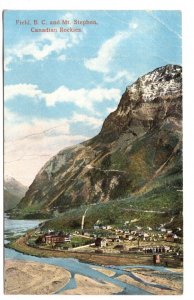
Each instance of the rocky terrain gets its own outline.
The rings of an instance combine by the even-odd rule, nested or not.
[[[6,176],[4,182],[4,210],[6,211],[15,207],[17,207],[16,206],[24,196],[28,188],[23,185],[12,177],[10,177]]]
[[[68,209],[85,204],[104,203],[116,199],[133,196],[143,195],[157,188],[164,193],[168,188],[176,193],[177,190],[182,189],[182,75],[182,68],[177,65],[168,65],[159,68],[141,77],[132,85],[127,87],[116,110],[106,118],[99,134],[93,138],[76,146],[64,149],[46,163],[39,172],[15,211],[28,211],[57,212],[64,212]]]

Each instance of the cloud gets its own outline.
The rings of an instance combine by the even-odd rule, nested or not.
[[[122,71],[118,71],[117,74],[113,75],[114,76],[108,75],[107,74],[104,78],[105,81],[108,82],[115,82],[119,80],[127,80],[128,82],[133,80],[133,75],[127,71],[125,70],[120,70]]]
[[[94,128],[98,128],[102,125],[103,121],[104,120],[100,119],[82,114],[74,113],[71,119],[71,123],[84,123],[93,127]]]
[[[53,54],[57,55],[59,60],[64,60],[65,56],[64,51],[69,48],[71,48],[79,44],[85,34],[86,30],[81,33],[70,33],[63,35],[55,33],[46,33],[39,35],[36,39],[23,42],[21,42],[16,45],[11,49],[5,49],[5,56],[6,58],[4,62],[4,70],[9,72],[10,68],[10,64],[17,61],[18,59],[22,61],[24,60],[31,61],[41,61]]]
[[[10,111],[7,107],[6,109],[6,106],[4,106],[4,123],[6,124],[10,122],[11,123],[15,122],[17,119],[18,123],[21,118],[19,115],[14,112]]]
[[[23,120],[21,116],[11,112],[6,108],[4,112],[5,116],[4,144],[5,150],[4,154],[5,168],[5,174],[12,176],[16,178],[25,184],[30,184],[41,167],[45,164],[48,159],[64,148],[76,144],[89,138],[88,136],[82,135],[72,135],[70,132],[70,125],[71,121],[66,119],[35,119],[28,121]]]
[[[121,42],[125,40],[130,38],[131,34],[138,28],[138,23],[134,21],[131,21],[128,25],[128,30],[117,32],[116,31],[115,35],[104,42],[99,49],[96,57],[85,60],[85,67],[89,69],[90,70],[100,72],[105,74],[109,72],[110,72],[111,67],[111,63],[117,51],[117,49]]]
[[[59,56],[58,55],[57,60],[62,61],[66,61],[66,56],[64,54]]]
[[[72,103],[78,107],[83,108],[85,108],[89,110],[93,110],[93,104],[97,102],[109,101],[113,100],[114,101],[118,100],[120,97],[120,91],[121,90],[112,88],[113,89],[102,88],[98,87],[93,89],[84,89],[84,88],[76,90],[71,90],[64,86],[62,86],[53,92],[49,94],[45,94],[44,98],[46,102],[47,106],[53,106],[57,103],[62,102],[68,102]]]
[[[4,110],[4,158],[5,174],[13,177],[25,184],[28,185],[32,182],[35,176],[42,167],[50,158],[61,150],[65,148],[79,143],[90,138],[90,136],[83,134],[71,134],[71,127],[75,124],[83,124],[89,126],[90,128],[97,129],[102,125],[103,121],[101,118],[96,118],[86,114],[81,114],[74,112],[72,116],[68,118],[54,119],[42,119],[34,118],[30,120],[26,120],[25,117],[11,111],[5,107]]]
[[[41,139],[44,137],[48,137],[61,135],[69,133],[69,125],[67,120],[65,119],[39,119],[35,118],[26,122],[22,117],[15,113],[11,112],[7,109],[4,111],[5,115],[5,141],[8,142],[16,142],[19,140],[24,140],[29,138],[38,141],[36,140]]]
[[[26,96],[31,98],[38,97],[42,97],[42,93],[41,90],[39,90],[37,85],[27,84],[17,84],[13,85],[6,85],[4,89],[4,100],[6,101],[14,98],[18,96]]]
[[[92,89],[85,89],[71,90],[66,87],[62,86],[50,93],[44,93],[37,85],[27,84],[17,84],[15,85],[9,85],[5,86],[5,96],[6,102],[19,96],[25,96],[30,99],[34,100],[43,99],[48,106],[57,105],[58,102],[69,102],[74,104],[78,107],[94,111],[92,116],[85,113],[79,113],[75,112],[69,118],[55,119],[37,119],[39,118],[26,119],[26,117],[11,111],[6,106],[4,110],[4,117],[5,129],[4,134],[5,158],[5,174],[15,177],[23,183],[27,185],[31,183],[37,173],[50,157],[66,147],[74,145],[90,138],[91,137],[84,134],[71,134],[71,127],[75,124],[86,125],[91,129],[97,130],[103,123],[102,118],[93,116],[98,115],[93,106],[96,103],[107,101],[114,104],[120,97],[120,89],[108,89],[99,87]]]
[[[125,40],[129,39],[134,32],[136,31],[139,26],[138,22],[133,20],[131,22],[127,23],[127,27],[128,29],[124,31],[116,32],[114,36],[105,41],[101,46],[98,51],[96,57],[85,60],[84,64],[86,68],[92,71],[95,71],[103,74],[103,78],[105,82],[109,82],[110,83],[118,81],[124,81],[124,80],[128,82],[132,80],[133,78],[132,74],[126,70],[122,69],[123,70],[119,70],[118,66],[115,65],[113,61],[116,56],[118,47],[120,47],[120,44]]]
[[[64,86],[62,86],[50,93],[45,93],[39,89],[37,85],[27,84],[17,84],[15,85],[9,85],[5,86],[4,93],[5,102],[6,101],[10,100],[17,96],[25,96],[34,99],[43,99],[47,106],[54,106],[58,103],[62,102],[63,103],[72,103],[80,108],[85,108],[88,110],[93,110],[93,104],[105,101],[117,101],[120,97],[120,90],[114,88],[108,89],[99,87],[91,89],[87,89],[81,88],[83,89],[72,90]]]
[[[18,46],[14,52],[15,56],[19,57],[21,59],[25,58],[26,56],[30,56],[36,60],[42,60],[49,56],[50,54],[55,53],[59,54],[62,51],[75,45],[79,42],[79,40],[76,36],[76,40],[71,34],[61,37],[61,35],[47,34],[44,33],[44,35],[41,35],[40,38],[30,43],[24,44],[23,43],[19,45]],[[81,38],[82,34],[81,36],[80,34],[80,40]]]
[[[137,22],[133,21],[129,23],[129,28],[133,29],[137,29],[139,25]]]
[[[14,59],[10,56],[5,56],[4,61],[4,71],[7,72],[11,70],[10,65],[13,60]]]
[[[116,52],[118,46],[121,42],[122,41],[129,38],[130,34],[130,32],[124,31],[122,32],[117,32],[114,36],[103,43],[100,48],[95,58],[87,59],[85,62],[85,67],[89,69],[90,70],[99,72],[104,73],[108,73],[110,70],[110,64]]]
[[[64,133],[63,135],[52,136],[48,136],[43,135],[36,139],[31,137],[24,139],[19,140],[14,143],[5,143],[4,166],[5,170],[5,174],[13,177],[17,179],[23,183],[27,185],[31,184],[34,178],[39,171],[46,162],[53,156],[63,149],[70,146],[75,145],[89,138],[88,136],[80,135],[73,135]],[[21,126],[17,126],[17,130],[23,130],[23,123]]]

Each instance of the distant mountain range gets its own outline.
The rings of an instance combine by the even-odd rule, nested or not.
[[[167,200],[169,207],[176,210],[177,205],[174,206],[178,198],[181,204],[182,198],[176,191],[182,189],[182,67],[177,65],[168,65],[156,69],[140,78],[133,84],[127,87],[116,110],[106,118],[99,134],[93,138],[80,144],[61,151],[47,162],[34,179],[25,196],[17,206],[17,213],[31,212],[35,211],[51,213],[64,213],[70,209],[85,205],[108,202],[115,199],[119,200],[128,197],[144,197],[155,206],[160,205],[164,208]],[[145,196],[152,192],[151,197]]]
[[[15,207],[17,207],[16,206],[24,196],[28,188],[22,184],[12,177],[10,177],[6,176],[4,180],[4,210],[7,211]]]

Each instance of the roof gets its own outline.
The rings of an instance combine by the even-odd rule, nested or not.
[[[71,235],[69,234],[65,234],[61,231],[59,232],[55,232],[47,233],[42,236],[46,237],[68,237]]]

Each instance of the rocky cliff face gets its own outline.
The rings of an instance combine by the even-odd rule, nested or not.
[[[182,69],[180,66],[168,65],[167,66],[159,68],[149,73],[138,79],[135,83],[128,87],[123,95],[118,107],[116,111],[110,114],[104,123],[101,133],[103,137],[107,136],[108,140],[118,138],[121,133],[128,131],[134,139],[138,136],[142,135],[151,130],[156,126],[158,126],[168,117],[174,117],[181,121],[181,109],[182,87]]]
[[[36,206],[43,210],[52,211],[64,211],[68,208],[86,203],[104,202],[113,199],[128,196],[148,188],[158,178],[181,173],[181,147],[182,129],[181,125],[182,117],[182,70],[180,66],[174,65],[168,65],[157,69],[139,78],[135,83],[128,87],[122,97],[117,109],[106,118],[99,134],[94,138],[79,145],[63,150],[47,162],[37,175],[34,181],[19,205],[17,209]]]
[[[16,207],[16,206],[24,196],[28,188],[23,185],[12,177],[10,177],[6,176],[4,180],[4,211],[8,211],[8,210],[13,208]]]

